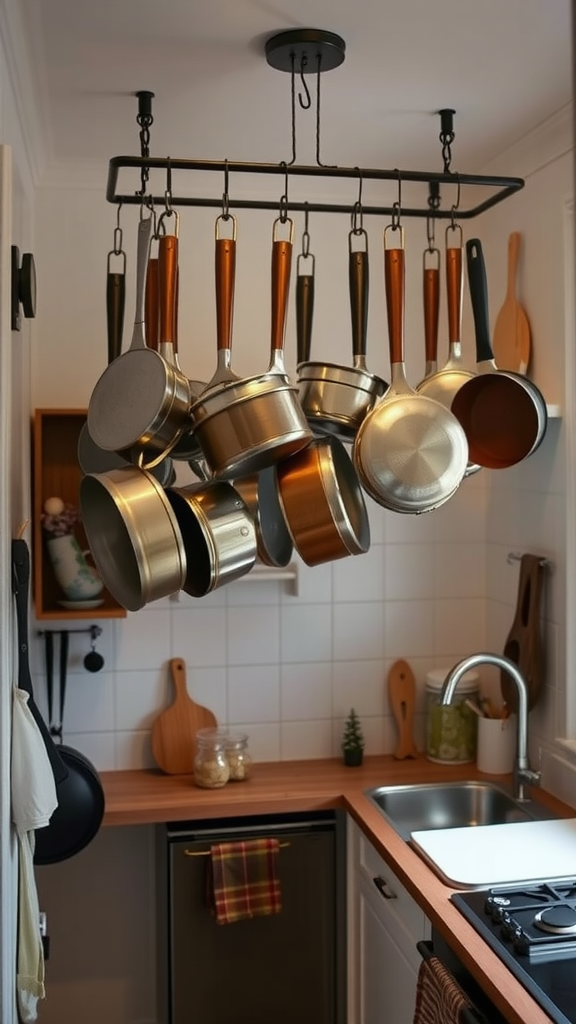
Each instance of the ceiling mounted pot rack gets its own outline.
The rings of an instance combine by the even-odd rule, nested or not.
[[[472,219],[524,188],[523,178],[459,173],[451,170],[451,146],[454,139],[454,110],[448,107],[438,111],[441,122],[440,141],[442,148],[443,168],[440,172],[334,166],[323,163],[320,158],[320,75],[339,66],[345,59],[345,41],[335,33],[314,29],[298,29],[279,33],[268,39],[264,51],[269,66],[291,74],[292,120],[292,158],[290,162],[271,163],[150,156],[150,129],[153,122],[152,105],[154,93],[144,90],[137,92],[138,106],[137,122],[140,129],[140,156],[114,156],[109,162],[106,196],[107,202],[125,205],[140,205],[145,199],[148,203],[161,206],[169,199],[171,207],[222,207],[222,196],[172,194],[172,173],[183,171],[215,172],[224,176],[227,209],[277,210],[277,201],[266,199],[229,198],[227,185],[229,174],[280,175],[297,178],[368,181],[390,181],[398,184],[419,183],[428,187],[427,199],[419,205],[402,206],[403,218],[425,218],[454,219],[455,207],[441,209],[440,186],[458,186],[458,220]],[[296,80],[299,75],[301,86],[297,99],[303,110],[310,109],[312,102],[305,75],[316,75],[316,165],[296,164]],[[350,204],[326,201],[289,201],[290,211],[338,213],[350,214]],[[122,170],[140,170],[140,189],[119,192],[119,177]],[[392,216],[396,205],[371,204],[362,205],[363,214]],[[166,171],[166,190],[157,194],[150,187],[151,172]],[[473,186],[492,191],[476,203],[459,202]]]

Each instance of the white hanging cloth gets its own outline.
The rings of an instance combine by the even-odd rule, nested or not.
[[[17,832],[19,864],[18,909],[17,973],[16,982],[18,1013],[23,1024],[36,1021],[38,1000],[45,998],[44,978],[45,974],[43,948],[40,934],[39,907],[33,861],[36,829],[48,826],[51,817],[58,805],[54,776],[42,736],[28,706],[29,694],[24,690],[14,687],[13,692],[12,723],[11,780],[12,819]]]

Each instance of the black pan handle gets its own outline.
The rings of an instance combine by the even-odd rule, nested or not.
[[[315,257],[310,253],[304,258],[301,253],[298,258],[298,271],[304,259],[312,259],[311,273],[298,273],[296,280],[296,323],[297,345],[297,364],[310,361],[311,343],[311,336],[313,320],[315,277]]]
[[[68,776],[68,769],[62,760],[47,726],[36,704],[34,697],[29,665],[28,630],[28,601],[30,570],[30,557],[28,547],[24,539],[12,539],[12,588],[15,596],[18,645],[18,687],[29,694],[28,705],[41,734],[49,757],[56,784],[62,783]]]
[[[106,287],[107,327],[108,335],[108,363],[113,362],[121,353],[125,307],[125,275],[121,273],[108,273]]]
[[[477,362],[494,359],[490,336],[488,309],[488,292],[485,265],[481,243],[479,239],[473,238],[466,242],[468,276],[476,339],[476,352]]]
[[[349,281],[352,335],[352,344],[353,356],[364,358],[366,354],[366,348],[368,313],[369,278],[368,255],[367,250],[351,250],[349,254]]]
[[[60,667],[59,690],[60,723],[59,726],[60,734],[62,737],[66,691],[68,656],[69,650],[69,635],[68,631],[60,631]]]

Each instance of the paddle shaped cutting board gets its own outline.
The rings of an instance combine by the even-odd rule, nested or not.
[[[405,660],[399,659],[390,668],[387,681],[390,704],[399,732],[398,740],[394,755],[395,759],[418,758],[418,752],[413,737],[413,722],[415,706],[415,694],[416,688],[414,675],[409,665]]]
[[[172,704],[157,716],[152,725],[151,738],[153,758],[160,769],[169,774],[192,774],[196,747],[195,735],[199,729],[217,727],[217,720],[212,711],[195,702],[188,694],[186,679],[186,668],[183,659],[175,658],[170,660],[169,667],[175,691],[175,698]]]
[[[507,288],[504,302],[497,316],[493,334],[493,350],[495,359],[499,369],[526,374],[529,367],[531,347],[531,332],[527,314],[517,298],[516,283],[521,237],[517,231],[509,235],[508,246],[508,265]]]
[[[542,558],[525,552],[521,557],[516,607],[513,621],[505,643],[503,653],[517,665],[521,672],[527,685],[529,711],[533,708],[544,685],[544,653],[541,632],[541,604],[545,571]],[[516,712],[518,707],[518,691],[508,673],[501,670],[501,693],[511,712]]]

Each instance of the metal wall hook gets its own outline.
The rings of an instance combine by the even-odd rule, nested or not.
[[[507,554],[507,563],[510,565],[517,561],[521,561],[523,556],[523,552],[512,551]],[[552,561],[544,557],[539,559],[539,564],[551,572],[553,572],[555,567]]]

